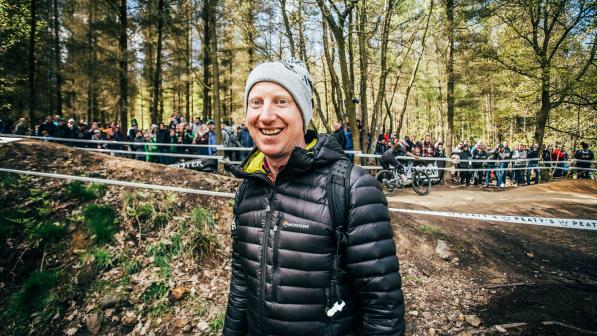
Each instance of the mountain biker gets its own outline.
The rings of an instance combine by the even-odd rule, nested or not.
[[[405,140],[395,140],[391,145],[391,147],[383,153],[380,160],[382,165],[383,169],[389,169],[390,165],[394,167],[401,173],[404,171],[403,164],[396,159],[397,156],[407,156],[414,157],[418,160],[418,157],[408,150],[409,146]]]

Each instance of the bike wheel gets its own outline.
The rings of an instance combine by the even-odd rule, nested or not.
[[[424,196],[430,193],[432,186],[432,182],[428,174],[424,171],[416,170],[413,174],[412,182],[412,186],[415,192],[419,195]]]
[[[391,185],[387,182],[393,179],[393,174],[388,170],[382,170],[377,173],[375,177],[378,182],[386,189],[392,192],[395,188],[396,187]]]

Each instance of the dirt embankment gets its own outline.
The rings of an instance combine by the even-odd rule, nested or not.
[[[138,334],[170,335],[189,334],[217,335],[222,325],[229,282],[230,225],[232,200],[227,198],[138,190],[122,187],[79,184],[62,180],[0,173],[0,335],[115,335]],[[79,150],[55,144],[32,141],[21,141],[0,145],[1,168],[58,173],[234,193],[239,182],[229,177],[174,168]]]
[[[26,290],[37,270],[58,270],[63,284],[57,285],[41,300],[35,295],[30,296],[53,310],[39,312],[25,306],[26,319],[21,320],[22,328],[8,315],[0,313],[0,333],[21,335],[32,329],[46,335],[137,334],[173,335],[192,334],[216,334],[221,326],[228,288],[229,268],[229,226],[232,201],[220,198],[130,190],[123,187],[109,187],[96,198],[84,200],[74,196],[66,181],[43,178],[23,178],[1,174],[0,215],[22,211],[27,220],[65,223],[63,234],[49,244],[40,241],[28,224],[15,224],[0,252],[0,310],[8,311]],[[406,301],[407,335],[583,335],[597,332],[597,234],[591,231],[392,213]],[[443,187],[423,198],[405,190],[387,196],[392,207],[477,213],[596,219],[597,215],[597,183],[590,181],[563,181],[497,192]],[[231,178],[86,152],[50,143],[21,141],[0,146],[1,167],[117,179],[234,193],[238,182]],[[111,207],[116,213],[117,229],[111,242],[99,244],[85,217],[85,209],[92,204]],[[188,248],[197,245],[205,247],[199,251]],[[1,216],[3,223],[16,219]],[[38,328],[42,321],[52,328]]]
[[[398,237],[399,256],[401,260],[411,324],[408,329],[414,334],[502,334],[503,330],[512,335],[581,335],[597,333],[597,231],[553,228],[540,226],[489,222],[475,220],[393,213],[393,221]],[[388,196],[391,207],[402,208],[492,214],[593,219],[597,218],[597,183],[591,181],[569,180],[512,189],[502,192],[445,187],[424,198],[408,191]],[[453,253],[445,262],[434,252],[439,239],[445,241]],[[421,310],[428,313],[421,316]]]

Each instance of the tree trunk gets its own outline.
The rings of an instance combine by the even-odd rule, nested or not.
[[[353,84],[351,81],[350,66],[347,53],[348,52],[347,47],[346,40],[344,36],[344,28],[346,23],[346,19],[354,7],[354,5],[346,8],[343,14],[339,15],[337,23],[336,20],[331,14],[327,5],[324,5],[322,0],[318,0],[318,3],[322,11],[322,14],[327,22],[337,44],[340,67],[341,83],[344,95],[344,108],[349,121],[354,149],[360,149],[360,143],[359,134],[356,121],[355,103],[353,102],[354,92]]]
[[[342,105],[342,94],[338,77],[334,68],[334,64],[330,50],[329,42],[328,37],[328,28],[324,18],[324,20],[322,20],[322,24],[324,55],[329,73],[330,73],[331,87],[331,91],[332,103],[334,107],[334,111],[339,122],[342,124],[344,123],[344,115]]]
[[[543,62],[542,66],[541,87],[541,106],[539,110],[536,115],[537,122],[534,136],[534,140],[538,145],[540,149],[542,145],[544,137],[545,128],[547,124],[547,120],[551,109],[550,92],[550,66],[548,62]]]
[[[211,111],[210,81],[210,68],[211,60],[209,50],[211,42],[210,40],[211,34],[210,35],[211,25],[211,19],[209,15],[210,11],[210,0],[204,0],[203,3],[202,15],[202,19],[204,24],[203,55],[203,118],[206,120],[212,118]]]
[[[448,50],[446,67],[447,87],[447,127],[446,152],[450,155],[454,142],[454,86],[455,81],[454,72],[454,0],[446,0],[446,14],[447,18],[446,25],[446,31],[448,46]],[[444,174],[446,177],[448,174]]]
[[[360,75],[359,92],[361,108],[361,124],[363,129],[364,137],[363,145],[361,143],[361,151],[367,153],[370,146],[369,141],[370,140],[369,131],[367,95],[368,73],[368,56],[367,39],[365,31],[366,30],[367,10],[366,6],[367,2],[364,0],[359,5],[358,35],[359,55]],[[375,134],[371,134],[371,137],[375,137]]]
[[[157,42],[156,63],[154,71],[153,86],[153,98],[154,98],[152,106],[151,117],[152,125],[162,121],[162,117],[158,116],[163,113],[163,102],[161,85],[162,65],[162,52],[163,36],[164,14],[164,0],[158,0],[157,17],[158,15],[157,35],[158,33]]]
[[[62,107],[63,103],[61,90],[62,84],[61,63],[60,54],[61,56],[60,37],[60,30],[58,0],[53,0],[54,18],[54,35],[55,53],[54,55],[56,84],[55,82],[56,108],[56,114],[63,116]]]
[[[378,86],[377,95],[374,102],[372,122],[371,125],[371,131],[374,137],[377,132],[377,125],[379,116],[383,115],[382,107],[382,103],[385,99],[386,83],[389,71],[387,67],[387,53],[392,10],[394,6],[394,0],[386,0],[386,7],[384,11],[385,14],[382,29],[382,33],[380,53],[380,76]]]
[[[219,92],[220,88],[219,75],[219,64],[217,50],[217,28],[216,26],[217,22],[216,13],[217,0],[205,0],[210,3],[209,8],[210,6],[210,48],[211,62],[213,66],[213,72],[214,74],[213,79],[212,92],[214,101],[213,104],[214,108],[215,130],[217,137],[217,143],[222,144],[221,121],[221,113],[220,96]]]
[[[423,57],[425,49],[426,38],[428,30],[430,23],[430,19],[433,11],[433,7],[434,1],[432,0],[430,2],[429,11],[426,22],[423,34],[421,41],[421,50],[414,67],[411,76],[410,80],[407,86],[403,103],[398,122],[397,133],[398,137],[401,137],[401,133],[403,124],[403,119],[407,109],[410,92],[415,82],[420,63]]]
[[[192,71],[191,73],[192,44],[192,29],[190,23],[192,19],[191,10],[192,3],[190,3],[191,0],[185,2],[185,11],[187,23],[186,22],[185,37],[186,50],[185,61],[185,117],[188,123],[191,123],[191,109],[190,105],[191,85]]]
[[[294,41],[289,21],[286,11],[286,0],[280,0],[281,8],[282,15],[285,29],[289,44],[290,49],[291,57],[295,59],[296,55],[294,44]]]
[[[29,53],[28,57],[29,65],[29,109],[28,109],[30,129],[34,130],[35,122],[36,124],[35,113],[37,108],[36,103],[35,78],[36,69],[35,58],[35,51],[36,43],[35,43],[37,23],[37,9],[36,4],[37,0],[31,0],[30,10],[31,18],[30,24],[29,45]]]
[[[119,40],[119,87],[120,93],[119,102],[119,106],[121,129],[125,132],[127,132],[128,126],[128,37],[127,33],[128,25],[127,0],[120,0],[119,23],[120,23]]]
[[[311,74],[311,67],[307,56],[303,22],[303,0],[298,0],[298,10],[299,14],[298,17],[299,39],[299,52],[301,60],[303,61],[306,67],[307,71]],[[322,106],[321,98],[319,93],[316,87],[312,84],[312,89],[314,94],[316,103],[314,107],[327,133],[331,133],[332,131],[326,117],[323,113],[321,106]]]

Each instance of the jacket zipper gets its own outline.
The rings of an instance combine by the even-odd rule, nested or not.
[[[264,225],[263,234],[261,265],[260,297],[260,316],[261,334],[265,336],[265,329],[264,331],[265,323],[265,304],[266,300],[265,295],[267,271],[267,245],[269,233],[270,228],[272,219],[272,211],[271,206],[273,198],[275,192],[272,187],[270,193],[266,207],[265,221]]]
[[[280,218],[279,215],[273,227],[274,235],[273,254],[272,259],[273,271],[272,300],[277,303],[277,292],[279,284],[280,279],[279,272],[278,257],[279,253],[278,248],[281,231],[280,222]]]

